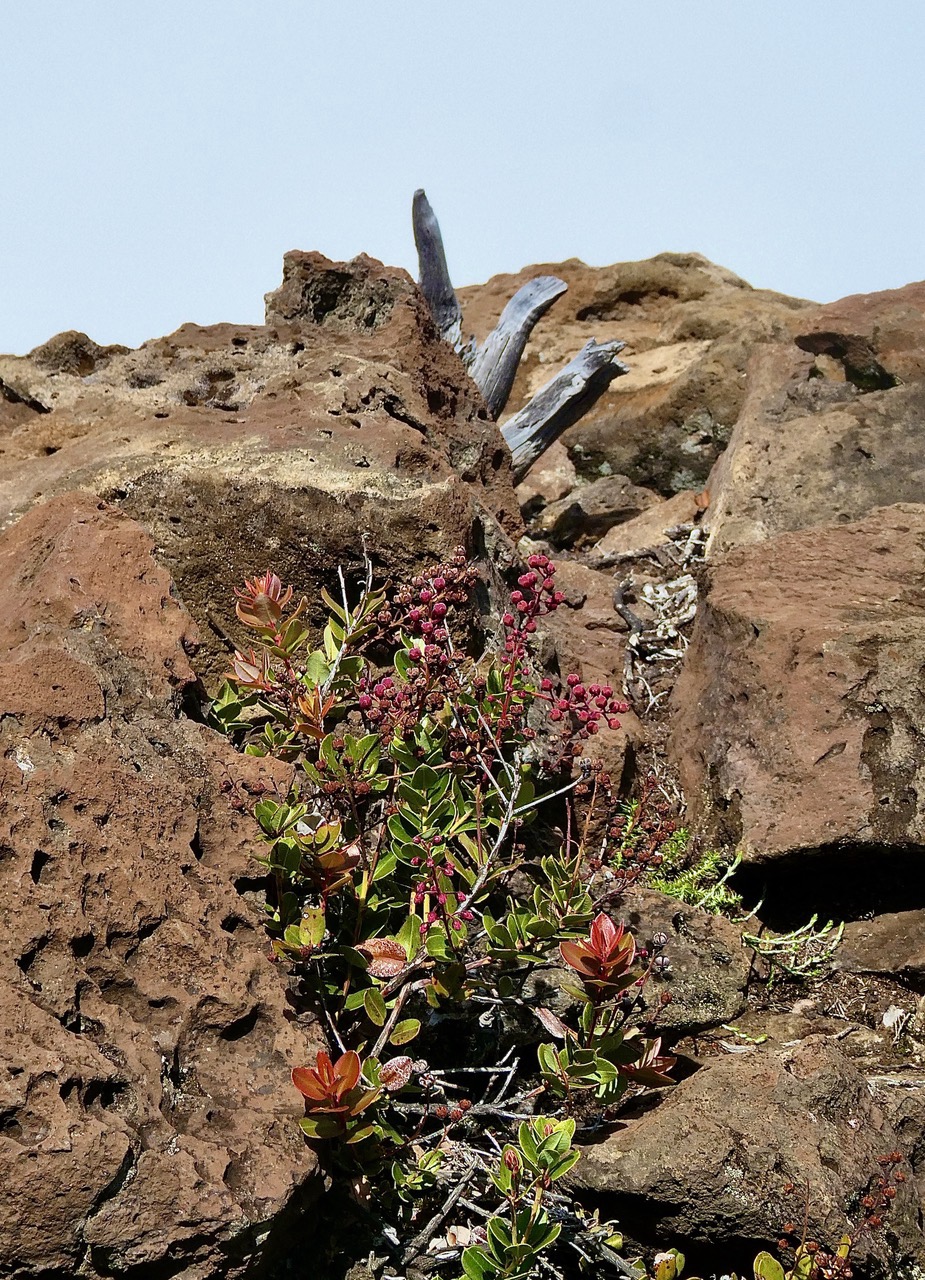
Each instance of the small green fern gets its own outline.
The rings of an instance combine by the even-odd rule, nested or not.
[[[658,874],[648,881],[648,886],[686,904],[714,913],[740,917],[743,913],[743,902],[740,894],[730,887],[729,881],[742,861],[738,853],[734,857],[717,850],[707,850],[687,867],[678,865],[686,852],[689,844],[689,833],[683,829],[675,833],[662,849],[664,860]]]

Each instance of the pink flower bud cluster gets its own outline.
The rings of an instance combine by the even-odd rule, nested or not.
[[[447,852],[445,845],[441,839],[426,840],[419,836],[413,842],[421,847],[421,853],[412,857],[410,861],[417,873],[412,892],[412,903],[415,908],[422,907],[428,896],[436,905],[429,909],[425,922],[429,925],[442,921],[456,932],[461,931],[463,921],[469,922],[474,919],[473,913],[465,907],[467,896],[445,885],[456,873],[456,865]]]
[[[613,686],[594,683],[585,686],[577,673],[571,673],[567,677],[565,686],[556,697],[552,695],[550,681],[543,680],[540,693],[547,693],[550,702],[549,719],[554,722],[564,722],[573,717],[580,727],[579,736],[585,737],[597,733],[603,720],[611,730],[619,728],[620,722],[617,716],[626,712],[629,708],[626,702],[615,697]]]

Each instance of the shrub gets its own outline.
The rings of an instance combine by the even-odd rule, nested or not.
[[[230,675],[211,708],[211,720],[250,754],[271,754],[296,766],[296,781],[287,796],[263,795],[254,808],[267,845],[262,861],[269,873],[268,918],[274,958],[290,966],[305,1004],[316,1011],[329,1041],[313,1066],[294,1065],[293,1082],[306,1102],[302,1127],[311,1138],[337,1141],[365,1176],[392,1187],[408,1227],[441,1189],[447,1134],[453,1128],[456,1175],[465,1136],[520,1120],[517,1146],[505,1146],[496,1168],[480,1156],[466,1176],[508,1206],[462,1254],[467,1276],[526,1276],[535,1254],[558,1238],[542,1206],[551,1186],[578,1159],[571,1143],[585,1096],[599,1109],[612,1106],[625,1091],[667,1084],[671,1060],[632,1023],[655,958],[608,915],[608,906],[640,870],[628,850],[617,877],[602,891],[568,817],[572,794],[593,805],[610,781],[583,754],[603,723],[615,728],[624,706],[612,688],[569,674],[561,684],[539,670],[532,649],[539,621],[562,603],[549,558],[532,555],[501,616],[497,651],[467,652],[467,606],[477,573],[461,553],[390,591],[374,587],[370,571],[352,599],[342,575],[339,600],[322,591],[329,615],[320,648],[312,648],[303,602],[270,571],[237,591],[237,617],[255,636],[252,648],[235,654]],[[524,1013],[549,1034],[533,1071],[489,1065],[509,1010]],[[581,1013],[572,1027],[525,992],[529,972],[554,961],[569,967]],[[565,821],[566,836],[539,851],[536,811],[548,801]],[[468,1049],[464,1068],[448,1046],[445,1023],[463,1019]],[[460,1071],[484,1085],[477,1101],[457,1096]],[[532,873],[536,885],[514,892],[516,876]],[[519,1089],[502,1102],[498,1080]],[[531,1111],[539,1103],[554,1113],[538,1119]]]

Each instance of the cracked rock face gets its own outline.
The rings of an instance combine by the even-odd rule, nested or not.
[[[0,912],[0,1017],[4,1026],[0,1086],[0,1273],[25,1277],[54,1274],[235,1275],[260,1258],[274,1244],[267,1225],[306,1204],[317,1193],[316,1163],[295,1125],[300,1109],[288,1082],[289,1068],[317,1048],[311,1027],[290,1018],[283,983],[265,957],[256,865],[257,829],[232,803],[236,793],[287,781],[285,767],[236,755],[220,736],[182,715],[182,699],[196,678],[189,662],[197,644],[195,627],[152,555],[152,540],[135,522],[93,496],[66,495],[34,508],[0,538],[0,573],[7,603],[0,624]]]
[[[737,549],[707,567],[705,587],[685,662],[673,696],[672,747],[695,819],[715,837],[742,848],[747,859],[760,861],[819,851],[925,847],[925,791],[923,737],[925,697],[920,674],[925,663],[925,505],[901,504],[882,508],[853,523],[814,527]]]
[[[630,367],[629,375],[616,379],[589,413],[561,437],[580,478],[591,481],[616,473],[667,496],[686,489],[701,489],[728,440],[745,398],[747,363],[755,345],[800,331],[804,315],[816,312],[813,304],[765,290],[754,289],[738,276],[696,254],[665,253],[648,260],[594,268],[574,259],[561,263],[529,267],[515,275],[501,275],[459,292],[464,314],[464,331],[483,339],[516,289],[535,275],[550,274],[565,280],[570,289],[537,324],[524,355],[506,413],[514,413],[590,339],[626,341],[621,357]]]
[[[813,1036],[795,1045],[723,1058],[689,1077],[619,1129],[586,1148],[571,1177],[581,1188],[609,1194],[607,1205],[623,1223],[644,1225],[653,1242],[672,1239],[702,1275],[728,1266],[746,1275],[758,1248],[774,1248],[783,1222],[803,1219],[807,1189],[809,1238],[835,1242],[854,1225],[858,1202],[878,1170],[877,1157],[898,1145],[896,1131],[854,1064],[824,1036]],[[915,1274],[925,1255],[918,1220],[918,1197],[911,1183],[900,1186],[884,1231],[858,1237],[852,1259],[859,1274],[878,1278]],[[708,1251],[717,1240],[724,1242],[721,1250]],[[787,1195],[786,1184],[793,1183],[797,1192]]]

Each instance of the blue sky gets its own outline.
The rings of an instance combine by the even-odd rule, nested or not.
[[[277,285],[284,250],[311,247],[338,259],[361,252],[414,269],[409,205],[414,188],[424,185],[440,218],[454,280],[464,285],[531,263],[576,256],[597,264],[696,249],[760,286],[823,300],[925,278],[925,3],[921,0],[489,0],[323,0],[154,0],[10,0],[0,19],[4,65],[0,88],[0,351],[25,351],[62,329],[80,328],[100,342],[138,343],[185,322],[260,321],[263,293]]]

